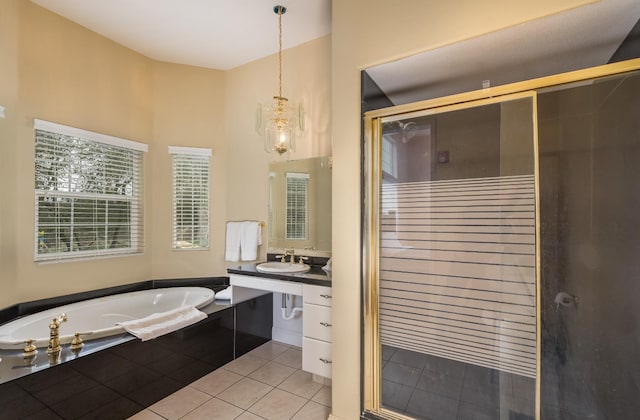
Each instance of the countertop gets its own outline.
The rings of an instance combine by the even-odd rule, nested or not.
[[[311,269],[305,273],[293,273],[289,274],[285,273],[263,273],[258,271],[256,267],[259,263],[252,263],[227,268],[227,272],[230,274],[234,274],[258,277],[296,282],[307,284],[329,287],[331,287],[331,277],[319,266],[311,265]]]

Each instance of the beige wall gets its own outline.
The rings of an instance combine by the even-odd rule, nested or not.
[[[2,289],[0,305],[142,280],[153,276],[170,277],[181,275],[181,257],[158,249],[169,246],[163,226],[167,217],[166,208],[155,215],[155,207],[163,207],[167,178],[161,167],[167,163],[166,144],[188,145],[187,139],[178,140],[174,130],[182,126],[177,116],[186,117],[185,125],[199,145],[210,144],[214,151],[212,178],[218,176],[227,192],[212,190],[212,196],[225,202],[212,203],[213,227],[221,228],[226,220],[255,219],[266,220],[268,163],[279,158],[265,153],[253,129],[255,104],[276,94],[277,62],[274,55],[221,74],[189,68],[172,69],[156,63],[25,1],[4,0],[0,17],[0,104],[7,106],[7,118],[0,121],[2,164],[1,192],[14,198],[15,206],[7,206],[4,198],[0,211],[0,238]],[[333,190],[334,320],[334,343],[333,416],[345,419],[357,419],[360,408],[360,263],[360,69],[499,29],[586,3],[582,0],[545,0],[515,3],[507,0],[480,3],[473,0],[440,1],[408,0],[395,2],[391,13],[385,0],[333,1],[333,34],[285,52],[284,94],[304,103],[309,127],[293,159],[333,154]],[[146,226],[150,240],[145,256],[91,261],[86,263],[34,264],[32,260],[33,208],[33,133],[31,120],[36,117],[152,144],[146,159],[147,190],[152,204],[146,207]],[[195,119],[179,110],[173,120],[160,122],[155,114],[170,115],[173,95],[211,108],[211,121],[195,127]],[[201,266],[187,269],[195,275],[211,270],[220,274],[221,248],[214,248],[202,258],[193,257]],[[205,84],[202,96],[216,92],[224,98],[222,132],[215,125],[219,99],[202,97],[184,77],[199,79]],[[186,89],[178,94],[163,82],[176,84]],[[161,262],[163,253],[172,263]],[[153,174],[161,177],[155,185]]]
[[[2,13],[0,13],[0,105],[5,107],[6,118],[0,120],[0,267],[0,307],[10,302],[17,293],[17,252],[14,246],[16,239],[16,207],[11,205],[5,205],[2,203],[12,203],[16,200],[15,176],[17,164],[16,157],[16,135],[17,119],[14,114],[18,100],[18,63],[17,59],[18,43],[18,22],[15,18],[18,12],[19,0],[5,0],[2,5]]]
[[[175,278],[225,275],[224,248],[225,222],[229,220],[252,219],[266,220],[268,162],[277,157],[264,153],[261,139],[254,133],[254,114],[257,101],[271,98],[277,91],[277,61],[274,55],[227,72],[156,62],[27,1],[3,0],[0,28],[0,104],[6,107],[7,118],[0,120],[0,191],[2,198],[0,211],[0,308],[16,303],[157,278]],[[149,144],[149,151],[145,156],[145,255],[103,259],[80,262],[33,263],[34,199],[33,191],[34,117]],[[207,251],[171,251],[171,162],[167,149],[169,145],[212,148],[211,173],[211,249]],[[291,99],[303,102],[307,112],[307,130],[296,153],[279,159],[330,155],[330,36],[284,51],[285,93],[293,92]]]
[[[115,259],[110,259],[54,264],[37,264],[33,263],[34,212],[33,173],[34,140],[33,119],[37,118],[147,143],[151,139],[153,102],[151,83],[151,61],[137,54],[39,7],[28,1],[20,1],[12,16],[7,17],[18,25],[16,57],[18,72],[12,81],[18,90],[17,102],[8,110],[7,123],[15,127],[14,136],[1,139],[15,149],[15,166],[8,186],[16,190],[15,200],[10,203],[3,201],[2,208],[13,204],[14,215],[6,221],[15,225],[15,234],[11,244],[16,249],[15,293],[2,295],[1,305],[133,282],[150,277],[150,252],[140,256]],[[149,209],[145,213],[147,226],[154,223]],[[145,188],[149,191],[149,173],[147,165]]]
[[[507,27],[589,2],[584,0],[544,0],[533,2],[502,0],[483,2],[472,0],[435,1],[405,0],[394,2],[392,6],[385,0],[332,1],[332,118],[334,164],[333,169],[333,319],[333,401],[332,416],[345,419],[357,419],[360,411],[360,301],[360,172],[360,71],[368,67]]]
[[[153,146],[150,152],[151,194],[146,203],[151,207],[153,224],[147,226],[148,242],[153,244],[150,279],[216,276],[226,275],[224,263],[224,229],[226,193],[225,142],[224,129],[224,72],[194,67],[154,62],[152,71],[153,77],[154,109],[153,114]],[[172,204],[171,197],[172,189],[171,158],[168,152],[168,146],[179,146],[211,148],[213,153],[210,165],[210,218],[211,228],[210,249],[206,251],[175,251],[171,250]]]
[[[265,153],[263,141],[255,132],[255,110],[258,102],[270,101],[278,92],[278,69],[277,56],[272,56],[252,62],[229,71],[225,75],[225,125],[227,144],[226,162],[227,168],[227,197],[226,210],[229,220],[257,220],[266,221],[268,216],[268,179],[270,162],[331,155],[331,94],[330,81],[331,63],[330,58],[331,39],[327,36],[283,52],[283,94],[292,101],[302,103],[305,109],[307,127],[304,135],[298,138],[296,151],[282,156]],[[261,259],[266,255],[266,246],[260,248]],[[266,233],[262,233],[266,244]]]

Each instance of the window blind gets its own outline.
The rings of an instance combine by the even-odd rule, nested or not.
[[[102,256],[144,253],[142,189],[143,153],[147,146],[143,144],[48,122],[36,119],[35,127],[35,261],[51,261]]]
[[[212,149],[175,147],[171,146],[168,151],[172,154],[173,168],[173,207],[172,248],[182,250],[195,249],[204,250],[209,249],[209,163]]]
[[[303,240],[307,239],[308,214],[308,196],[309,174],[303,173],[286,173],[286,239],[291,240]]]

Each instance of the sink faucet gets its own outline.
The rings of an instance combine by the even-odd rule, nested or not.
[[[290,262],[292,265],[295,261],[294,252],[295,254],[295,249],[291,248],[293,249],[285,249],[285,253],[283,258],[283,262],[285,262],[285,260],[286,256],[290,256]]]
[[[47,349],[47,353],[51,355],[55,355],[60,353],[61,349],[59,338],[59,328],[62,322],[67,322],[67,316],[65,313],[61,313],[57,318],[53,318],[51,324],[49,325],[50,331],[50,335],[49,344]]]

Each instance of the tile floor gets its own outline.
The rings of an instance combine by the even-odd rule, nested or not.
[[[535,380],[469,364],[383,345],[382,350],[383,367],[382,372],[382,406],[417,419],[486,420],[499,419],[520,420],[534,420]]]
[[[301,370],[301,349],[274,341],[270,341],[248,353],[216,370],[133,416],[131,420],[194,419],[208,419],[225,420],[229,419],[248,420],[258,419],[278,420],[282,419],[305,420],[326,420],[330,413],[331,401],[331,387],[313,381],[311,374]]]

